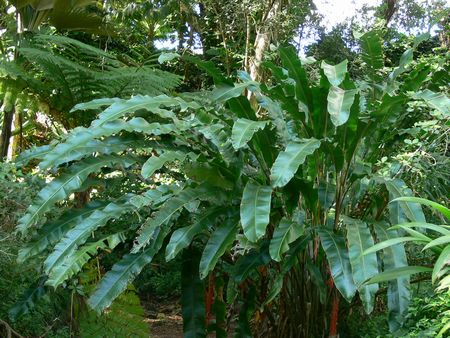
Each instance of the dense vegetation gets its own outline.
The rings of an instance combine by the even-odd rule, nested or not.
[[[384,1],[379,7],[365,7],[349,22],[327,31],[312,1],[173,1],[34,1],[0,1],[0,100],[1,104],[0,165],[0,297],[0,335],[25,337],[147,337],[152,333],[147,321],[147,300],[180,302],[184,337],[229,337],[444,337],[450,333],[448,262],[450,258],[449,155],[450,126],[448,9],[445,2]],[[175,42],[172,49],[160,50],[160,42]],[[303,39],[316,36],[316,40],[305,47]]]

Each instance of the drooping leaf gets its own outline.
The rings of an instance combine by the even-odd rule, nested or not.
[[[83,219],[87,217],[96,210],[105,208],[108,203],[99,201],[93,201],[81,209],[72,209],[65,213],[57,220],[53,222],[45,224],[38,232],[38,237],[33,239],[20,249],[17,260],[20,263],[24,262],[27,258],[34,256],[46,250],[49,246],[54,244],[60,240],[68,230],[78,223],[81,223]]]
[[[262,265],[267,264],[270,260],[270,256],[268,250],[268,245],[262,245],[258,250],[254,249],[242,256],[237,260],[235,265],[233,271],[232,275],[236,283],[240,283],[246,279],[253,270]]]
[[[450,245],[447,245],[442,251],[435,263],[433,268],[432,275],[432,282],[434,283],[436,282],[438,278],[440,278],[445,271],[447,271],[443,269],[450,263]]]
[[[416,203],[427,205],[442,213],[443,215],[449,219],[450,219],[450,209],[449,209],[444,206],[440,204],[426,199],[414,197],[400,197],[390,201],[393,202],[400,201]]]
[[[337,127],[346,123],[350,115],[350,109],[354,101],[357,90],[345,90],[338,87],[332,86],[329,91],[327,99],[328,103],[327,108],[331,118],[332,123]]]
[[[303,227],[295,222],[285,218],[283,218],[275,229],[272,238],[270,242],[269,251],[272,258],[276,261],[280,262],[282,258],[281,255],[289,250],[289,244],[293,242],[301,236],[303,232]]]
[[[347,227],[347,237],[349,254],[351,267],[352,267],[353,279],[358,288],[358,291],[365,310],[368,315],[372,312],[374,305],[376,292],[378,291],[378,284],[362,285],[366,280],[378,274],[378,263],[376,254],[362,255],[363,251],[373,246],[374,242],[369,229],[366,223],[362,221],[344,217],[343,220]]]
[[[206,337],[205,316],[205,297],[204,282],[199,278],[198,271],[200,255],[199,255],[198,251],[193,248],[186,251],[182,268],[181,279],[182,288],[181,301],[183,320],[183,328],[184,338],[198,338]]]
[[[425,90],[414,94],[414,98],[424,100],[430,107],[435,109],[439,111],[445,115],[450,115],[450,99],[443,93],[436,93],[428,89],[425,89]]]
[[[400,201],[392,202],[390,204],[398,203],[406,216],[410,221],[417,222],[426,222],[422,209],[419,204],[410,202]],[[392,180],[386,180],[385,185],[389,192],[391,200],[401,197],[410,196],[414,193],[406,186],[405,182],[400,179],[394,179]]]
[[[429,223],[417,222],[407,222],[409,223],[404,223],[398,224],[390,228],[392,229],[405,228],[414,228],[425,229],[435,231],[444,235],[450,235],[450,230],[447,230],[450,228],[449,226],[437,225]],[[421,238],[425,238],[423,237],[421,236]]]
[[[350,302],[355,294],[357,289],[354,283],[352,275],[352,271],[349,258],[349,254],[346,248],[344,239],[342,236],[335,234],[328,230],[321,227],[318,231],[321,240],[322,246],[326,254],[335,286],[347,301]]]
[[[409,276],[402,276],[388,282],[388,301],[389,317],[388,319],[390,331],[393,332],[397,330],[403,323],[408,310],[410,298],[410,288]],[[406,254],[403,245],[399,244],[394,245],[383,248],[383,260],[384,270],[387,271],[408,266]],[[379,240],[384,241],[397,238],[399,234],[394,230],[387,230],[382,224],[375,224],[375,231]]]
[[[181,151],[166,151],[158,156],[153,156],[148,159],[144,164],[141,169],[141,173],[144,178],[148,178],[154,174],[154,172],[162,168],[167,162],[171,162],[177,160],[181,162],[185,160],[187,154]]]
[[[227,219],[224,225],[219,226],[212,234],[206,245],[201,258],[199,267],[200,277],[202,280],[207,276],[209,272],[213,270],[220,257],[226,252],[235,240],[238,229],[236,222],[232,219]]]
[[[383,68],[384,64],[381,39],[377,31],[370,31],[362,35],[359,39],[362,51],[362,60],[366,63],[368,67],[369,75],[372,79],[378,79],[377,71]]]
[[[24,235],[31,226],[37,222],[39,218],[53,206],[57,202],[66,198],[72,193],[81,188],[83,183],[91,173],[95,172],[105,166],[112,166],[116,164],[122,164],[126,167],[133,163],[132,158],[109,155],[105,156],[93,157],[85,159],[70,167],[69,171],[54,180],[40,191],[34,203],[28,208],[26,213],[19,221],[16,229]]]
[[[73,253],[73,252],[79,245],[83,244],[96,229],[105,225],[110,220],[116,218],[120,218],[121,214],[137,209],[131,202],[133,195],[127,195],[125,200],[117,203],[113,202],[109,203],[105,208],[94,211],[89,217],[83,219],[65,234],[61,241],[56,245],[53,251],[46,259],[44,263],[44,269],[46,273],[50,273],[50,271],[63,262],[66,257]],[[151,199],[147,202],[150,203]]]
[[[267,125],[267,121],[254,121],[242,118],[239,118],[234,124],[232,130],[232,137],[231,135],[232,144],[235,149],[239,149],[246,145],[252,138],[255,132],[263,128]]]
[[[211,198],[217,193],[215,190],[205,186],[201,186],[197,188],[187,188],[177,195],[167,200],[149,220],[142,228],[133,248],[132,252],[137,252],[147,245],[151,240],[156,230],[157,230],[162,226],[170,221],[174,215],[182,210],[186,206],[193,201]]]
[[[373,277],[368,280],[365,284],[370,285],[382,282],[390,281],[396,279],[414,274],[426,272],[431,272],[432,270],[431,268],[419,266],[406,266],[392,269],[384,271]]]
[[[328,64],[324,61],[322,61],[321,68],[323,69],[324,73],[331,85],[336,87],[340,85],[344,79],[347,72],[347,68],[348,60],[345,60],[340,63],[336,65],[330,65]]]
[[[138,253],[125,255],[120,261],[113,265],[112,269],[106,273],[87,302],[90,307],[98,313],[102,312],[126,289],[128,285],[141,271],[146,265],[150,263],[158,250],[153,247],[149,247]],[[163,238],[159,238],[162,245]]]
[[[166,247],[165,257],[167,262],[174,259],[180,251],[188,247],[191,243],[195,236],[202,231],[213,225],[215,220],[223,211],[219,208],[212,208],[211,210],[207,211],[196,219],[194,223],[185,227],[178,229],[173,232],[169,242]]]
[[[294,47],[292,46],[288,46],[279,48],[279,52],[280,58],[284,67],[288,70],[290,78],[292,78],[295,82],[295,94],[298,101],[302,102],[307,111],[311,110],[311,90],[309,86],[305,70],[303,68],[300,60]]]
[[[238,83],[233,86],[224,85],[220,85],[211,92],[211,99],[214,101],[221,102],[225,102],[229,100],[230,99],[235,98],[242,95],[242,94],[247,87],[251,85],[260,85],[256,82],[251,81],[251,82]]]
[[[313,138],[309,139],[303,139],[302,142],[290,142],[284,151],[280,152],[271,170],[271,181],[273,187],[283,187],[290,181],[297,171],[300,165],[303,164],[307,156],[312,154],[317,149],[320,147],[320,141],[316,139]]]
[[[255,242],[264,235],[267,226],[269,222],[269,217],[271,206],[271,197],[272,191],[271,187],[258,185],[251,182],[248,182],[244,189],[240,209],[240,217],[242,226],[244,230],[244,234],[247,239],[252,242]]]
[[[56,288],[69,278],[78,273],[91,258],[97,254],[98,250],[102,250],[107,249],[112,250],[118,244],[125,239],[122,233],[116,233],[108,237],[100,240],[83,245],[71,254],[65,257],[63,261],[52,269],[49,273],[49,277],[45,284]]]

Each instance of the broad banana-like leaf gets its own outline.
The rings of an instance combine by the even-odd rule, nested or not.
[[[265,234],[266,228],[269,222],[269,218],[271,207],[271,197],[272,191],[271,187],[258,185],[251,182],[248,182],[245,186],[241,202],[240,211],[240,218],[245,237],[251,242],[255,242]]]
[[[449,209],[444,206],[440,204],[426,199],[414,197],[399,197],[390,202],[393,202],[400,201],[417,203],[429,206],[440,212],[446,217],[450,220],[450,209]]]
[[[290,76],[295,82],[295,91],[297,100],[303,103],[307,111],[311,110],[312,105],[311,102],[311,90],[309,86],[305,70],[302,66],[301,62],[295,49],[293,46],[288,46],[279,48],[279,52],[280,58],[284,67],[288,70]]]
[[[378,289],[378,284],[363,285],[364,282],[378,274],[378,263],[376,253],[374,253],[367,255],[362,255],[363,251],[373,246],[374,242],[370,230],[365,222],[353,219],[344,216],[343,220],[347,227],[347,237],[349,254],[351,267],[352,267],[353,279],[358,289],[359,294],[365,310],[368,315],[373,311],[375,296]]]
[[[76,248],[87,240],[92,233],[94,231],[100,227],[104,226],[109,220],[119,218],[123,214],[131,211],[135,209],[133,205],[127,201],[120,203],[111,202],[103,209],[94,211],[90,216],[82,220],[66,233],[64,237],[55,247],[53,251],[46,259],[44,263],[44,270],[48,275],[51,270],[62,263],[67,256],[71,255]]]
[[[40,146],[36,147],[33,147],[24,151],[19,154],[15,161],[16,165],[19,166],[23,166],[33,159],[41,159],[45,157],[55,146],[55,144],[49,144],[47,145]]]
[[[348,60],[345,60],[340,63],[336,65],[330,65],[328,64],[324,61],[322,61],[321,68],[323,69],[324,73],[331,85],[336,87],[340,85],[345,78],[345,76],[347,72],[347,68]]]
[[[401,201],[403,200],[399,200],[395,202],[391,202],[391,204],[398,203],[404,213],[409,220],[415,222],[426,222],[422,209],[420,205],[416,203]],[[404,181],[400,179],[394,179],[392,180],[385,180],[386,187],[389,192],[391,200],[401,197],[407,196],[411,196],[413,194],[411,190],[406,185]]]
[[[407,313],[410,299],[410,285],[409,276],[402,276],[390,281],[388,284],[388,306],[389,312],[388,321],[391,332],[396,331],[402,324]],[[404,247],[400,244],[393,245],[383,249],[383,258],[384,270],[387,271],[408,266],[407,258]],[[377,236],[380,241],[385,241],[397,238],[399,234],[394,230],[387,230],[386,227],[380,224],[376,224],[375,229]]]
[[[369,31],[360,37],[360,43],[362,51],[362,57],[363,61],[367,64],[369,72],[369,76],[373,79],[377,79],[376,72],[384,67],[384,61],[382,49],[382,44],[381,39],[377,31]]]
[[[142,138],[130,136],[116,136],[108,137],[104,140],[90,139],[92,136],[85,135],[89,137],[89,139],[86,143],[80,143],[80,139],[76,140],[79,146],[73,149],[72,144],[66,143],[61,143],[56,146],[58,150],[47,153],[39,165],[41,169],[59,166],[59,165],[83,158],[84,157],[93,155],[94,153],[105,154],[117,153],[127,149],[145,145]],[[78,136],[83,137],[79,133]]]
[[[128,285],[141,271],[146,265],[150,263],[158,250],[153,247],[149,247],[138,253],[125,255],[120,261],[113,265],[112,269],[107,272],[96,288],[94,292],[90,297],[87,302],[90,307],[98,313],[100,313],[110,306],[113,301],[126,289]],[[163,237],[158,239],[162,245]]]
[[[303,232],[303,229],[301,225],[288,219],[283,218],[275,229],[273,235],[269,248],[270,256],[276,261],[280,262],[282,258],[281,255],[289,250],[289,244],[293,242],[301,236]]]
[[[408,48],[402,55],[399,62],[399,66],[394,69],[389,75],[389,80],[392,81],[396,79],[399,75],[406,71],[406,66],[413,61],[413,48]]]
[[[84,110],[97,109],[106,106],[111,106],[112,104],[126,101],[119,98],[101,98],[99,99],[95,99],[88,102],[79,103],[74,106],[71,110],[70,112],[73,112],[79,110]]]
[[[252,271],[256,268],[262,265],[269,263],[270,257],[267,245],[262,245],[258,250],[254,249],[242,256],[237,260],[233,270],[232,276],[236,283],[240,283],[245,280]]]
[[[211,99],[218,102],[226,102],[227,100],[241,96],[245,89],[246,89],[250,86],[258,86],[259,83],[252,81],[247,82],[234,84],[234,86],[220,85],[211,92]]]
[[[70,255],[66,257],[62,263],[56,266],[50,271],[48,279],[45,284],[54,287],[55,289],[65,281],[74,275],[77,274],[90,259],[97,254],[98,250],[108,249],[112,250],[116,245],[125,240],[123,233],[116,233],[108,238],[104,238],[98,241],[86,244],[79,248]]]
[[[162,168],[167,162],[171,162],[177,160],[181,162],[185,160],[187,154],[181,151],[166,151],[158,156],[153,156],[148,159],[144,164],[141,169],[141,173],[144,178],[148,178],[154,174],[154,172]]]
[[[196,235],[214,224],[215,221],[218,216],[223,213],[222,208],[218,207],[208,211],[198,217],[193,224],[176,230],[173,232],[169,242],[166,247],[165,257],[167,262],[174,259],[180,251],[188,247]]]
[[[132,252],[136,253],[148,244],[154,235],[155,231],[163,225],[168,223],[173,218],[175,214],[179,213],[182,209],[190,203],[197,200],[202,200],[214,197],[214,194],[217,194],[217,190],[203,186],[196,188],[187,188],[177,195],[167,200],[142,228],[140,233],[132,250]]]
[[[284,151],[280,152],[271,170],[271,181],[273,187],[283,187],[290,181],[297,171],[300,165],[303,164],[307,156],[312,154],[317,149],[320,147],[320,141],[316,139],[313,138],[309,139],[302,139],[301,142],[290,142]]]
[[[159,115],[163,118],[168,118],[176,121],[177,119],[174,113],[170,111],[160,109],[161,106],[171,107],[175,106],[179,106],[179,102],[176,98],[165,95],[161,95],[153,97],[146,95],[145,96],[137,95],[128,100],[122,100],[114,103],[107,108],[99,115],[98,119],[93,121],[91,125],[94,127],[99,127],[108,122],[116,120],[138,110],[143,109]]]
[[[183,318],[183,328],[184,338],[202,338],[206,337],[205,302],[205,291],[204,282],[199,277],[198,272],[200,255],[198,253],[195,249],[191,249],[183,256],[185,259],[182,267],[181,278],[181,285],[182,287],[181,302]]]
[[[318,230],[323,248],[326,254],[335,286],[347,301],[350,302],[355,294],[357,289],[353,280],[351,267],[349,258],[349,254],[346,247],[344,238],[341,236],[336,234],[326,229],[322,228]]]
[[[204,137],[212,142],[216,146],[223,158],[225,162],[230,163],[234,161],[236,157],[234,154],[234,149],[233,149],[229,135],[225,130],[226,130],[224,125],[217,123],[219,124],[214,124],[198,128],[198,130]]]
[[[121,164],[127,167],[135,161],[129,157],[106,155],[107,156],[92,157],[85,159],[70,167],[69,171],[56,178],[39,192],[37,198],[20,220],[16,229],[24,235],[32,225],[36,223],[41,216],[46,212],[56,203],[66,198],[72,193],[76,191],[82,187],[83,183],[88,177],[92,173],[97,171],[103,167]]]
[[[83,219],[87,217],[95,211],[99,209],[103,209],[109,203],[98,201],[93,201],[81,209],[72,209],[62,215],[58,220],[44,225],[38,232],[38,237],[32,240],[19,250],[17,261],[20,263],[24,262],[28,258],[36,255],[46,250],[49,246],[54,244],[60,240],[68,230],[78,223],[81,223]]]
[[[328,103],[327,108],[331,118],[332,123],[337,127],[346,123],[350,115],[350,110],[354,100],[357,90],[345,90],[338,87],[332,86],[329,91],[327,99]]]
[[[200,278],[203,279],[207,276],[209,272],[213,270],[220,257],[226,252],[236,239],[236,235],[238,231],[238,227],[236,223],[233,219],[226,220],[224,225],[218,227],[212,234],[206,245],[201,258],[199,266]]]
[[[370,285],[393,280],[399,278],[412,275],[413,274],[428,272],[430,272],[433,270],[431,268],[419,266],[406,266],[387,270],[382,272],[368,280],[365,284]]]
[[[267,121],[254,121],[242,118],[236,120],[233,126],[232,131],[232,137],[231,135],[232,144],[235,149],[239,149],[246,145],[252,138],[255,132],[262,129],[267,125]]]
[[[424,100],[430,107],[435,109],[441,112],[446,115],[450,115],[450,99],[443,93],[436,93],[428,89],[425,89],[425,90],[414,94],[414,98]]]
[[[444,273],[448,272],[449,271],[445,269],[446,265],[448,265],[450,260],[450,245],[447,245],[442,251],[435,263],[434,266],[432,273],[432,283],[435,283],[437,279],[441,277]]]
[[[86,155],[87,150],[89,153],[96,152],[102,153],[105,149],[99,141],[92,141],[98,138],[104,138],[123,131],[143,133],[150,135],[155,135],[168,134],[178,129],[183,130],[183,126],[171,124],[149,123],[144,119],[140,117],[135,117],[128,121],[120,119],[106,123],[101,126],[97,126],[88,128],[80,127],[75,128],[67,137],[65,141],[57,145],[46,154],[39,166],[42,169],[46,169],[56,165],[61,164],[76,158]],[[97,144],[97,148],[91,148]]]

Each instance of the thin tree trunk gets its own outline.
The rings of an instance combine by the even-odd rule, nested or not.
[[[2,127],[2,131],[0,137],[0,161],[4,161],[2,160],[8,155],[8,151],[10,143],[10,140],[12,132],[12,125],[14,114],[14,107],[13,110],[9,112],[4,112],[3,122]]]
[[[256,81],[261,80],[261,62],[263,61],[264,53],[268,48],[270,44],[271,38],[273,34],[272,28],[268,27],[273,20],[277,15],[279,11],[280,7],[280,3],[278,0],[274,0],[262,22],[261,23],[256,36],[254,46],[255,51],[253,61],[251,62],[250,71],[251,78]]]

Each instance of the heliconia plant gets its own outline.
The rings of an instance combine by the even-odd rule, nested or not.
[[[46,285],[58,288],[82,271],[85,263],[100,253],[99,248],[114,250],[121,241],[131,249],[111,267],[89,297],[88,305],[99,313],[108,308],[142,270],[159,254],[170,260],[183,252],[182,299],[185,337],[205,337],[209,330],[224,338],[224,305],[237,308],[236,337],[252,337],[259,331],[273,337],[308,337],[337,336],[339,314],[346,311],[345,303],[360,299],[367,314],[373,311],[379,287],[378,283],[366,283],[381,273],[409,268],[403,242],[383,247],[383,256],[371,250],[378,241],[394,241],[400,235],[392,226],[404,220],[425,222],[424,214],[419,204],[401,198],[389,204],[392,199],[414,194],[399,177],[380,176],[376,162],[391,151],[386,145],[402,141],[397,131],[408,126],[408,103],[420,100],[444,114],[449,114],[449,99],[443,94],[430,91],[423,76],[419,87],[410,68],[414,48],[407,49],[398,66],[385,77],[381,40],[377,31],[359,36],[367,77],[366,81],[352,81],[347,72],[347,61],[333,66],[324,62],[318,67],[319,81],[310,81],[293,46],[278,48],[280,66],[268,61],[261,65],[272,75],[266,83],[253,82],[246,73],[240,73],[238,84],[225,77],[211,63],[194,59],[198,66],[214,78],[215,88],[210,91],[169,96],[135,96],[130,99],[107,98],[76,105],[73,110],[101,110],[89,127],[77,127],[58,143],[24,153],[18,160],[20,166],[33,157],[40,159],[40,170],[55,173],[54,178],[40,193],[18,224],[17,230],[31,239],[20,253],[20,261],[45,252],[42,274],[48,276]],[[100,179],[106,186],[114,173],[127,179],[122,197],[98,201],[94,190],[90,201],[83,208],[67,210],[58,220],[43,222],[47,212],[77,192],[97,187]],[[389,281],[387,291],[390,327],[393,332],[401,326],[410,298],[409,275],[402,274]],[[144,215],[137,224],[126,223],[135,213]]]

